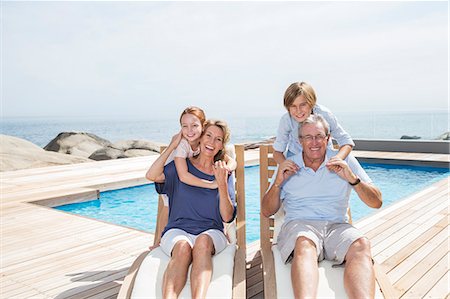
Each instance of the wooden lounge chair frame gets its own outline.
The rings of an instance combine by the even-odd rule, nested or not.
[[[246,242],[245,207],[245,197],[244,164],[244,145],[235,145],[237,167],[235,171],[236,182],[235,185],[237,208],[237,213],[235,221],[236,227],[236,240],[237,246],[234,259],[233,287],[232,294],[233,298],[246,298]],[[138,256],[131,266],[123,282],[117,298],[122,299],[127,299],[131,298],[135,280],[140,266],[149,252],[149,250],[147,250]],[[155,230],[155,236],[158,232],[160,234],[164,228],[161,224],[158,217],[163,207],[162,197],[159,195],[158,205],[157,222]]]
[[[272,250],[272,242],[274,234],[274,217],[265,217],[261,212],[260,217],[260,241],[263,271],[264,297],[266,299],[277,299],[277,294],[274,258]],[[277,164],[273,158],[273,153],[274,151],[272,145],[260,145],[260,194],[261,202],[270,184],[270,180],[275,172]],[[384,297],[387,298],[397,298],[394,288],[379,264],[374,263],[374,268],[377,282]],[[350,210],[348,210],[349,217],[349,221],[351,224],[351,217]]]

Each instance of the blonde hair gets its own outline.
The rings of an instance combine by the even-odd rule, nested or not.
[[[222,142],[223,148],[215,155],[214,159],[215,161],[222,160],[224,159],[226,146],[230,139],[230,130],[226,122],[225,121],[217,120],[206,120],[204,124],[204,126],[202,136],[206,132],[207,128],[211,127],[212,126],[216,126],[220,128],[222,130],[223,134],[223,138]]]
[[[303,82],[295,82],[290,85],[286,90],[284,96],[284,104],[285,108],[289,111],[289,108],[295,100],[298,97],[302,95],[305,97],[306,101],[311,108],[313,108],[316,104],[317,100],[315,92],[311,85],[307,83]]]

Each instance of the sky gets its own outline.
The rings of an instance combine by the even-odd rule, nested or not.
[[[1,117],[50,117],[177,118],[185,107],[193,105],[203,107],[208,117],[222,118],[232,116],[243,117],[280,115],[285,112],[282,95],[291,82],[302,81],[310,83],[316,91],[318,102],[334,111],[415,111],[448,110],[449,100],[449,22],[447,1],[383,2],[161,2],[154,1],[120,2],[39,2],[1,1]]]

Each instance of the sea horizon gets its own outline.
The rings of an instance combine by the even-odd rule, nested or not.
[[[82,116],[56,117],[1,117],[1,134],[13,136],[27,140],[41,147],[45,146],[61,132],[84,132],[91,133],[114,143],[120,140],[143,139],[157,142],[168,143],[173,135],[179,131],[178,118],[153,118],[138,116],[131,117],[103,116],[99,117],[89,116]],[[449,131],[449,112],[444,110],[434,110],[430,111],[373,111],[335,112],[339,122],[353,138],[384,139],[400,139],[403,135],[410,136],[416,136],[423,140],[434,140],[444,133]],[[223,117],[229,124],[231,131],[231,142],[235,143],[252,142],[264,140],[276,135],[279,121],[282,114],[277,115],[241,117]]]

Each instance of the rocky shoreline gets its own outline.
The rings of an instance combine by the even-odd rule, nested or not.
[[[0,135],[0,172],[40,167],[69,164],[134,157],[153,155],[158,154],[162,146],[167,145],[162,143],[145,140],[125,140],[113,143],[94,134],[82,132],[61,132],[43,148],[42,148],[26,140],[7,135]],[[260,144],[273,143],[275,137],[257,142],[244,143],[246,150],[258,148]],[[440,140],[450,140],[450,132],[447,132],[436,138]],[[402,139],[421,139],[417,136],[402,136]]]

